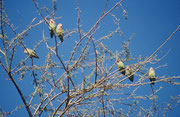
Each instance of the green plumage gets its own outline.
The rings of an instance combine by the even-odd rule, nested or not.
[[[134,78],[133,72],[130,67],[129,64],[126,68],[126,70],[125,74],[129,79],[129,80],[133,82]]]
[[[50,30],[50,34],[51,38],[53,38],[54,32],[53,30]]]
[[[51,38],[53,38],[53,36],[55,33],[56,28],[56,24],[53,19],[50,19],[49,25],[49,29]]]
[[[32,57],[36,58],[39,58],[35,52],[34,50],[27,48],[25,49],[24,50],[24,51],[29,57],[34,58]]]
[[[64,40],[63,35],[64,37],[64,30],[62,28],[62,24],[58,24],[57,28],[56,29],[56,34],[60,39],[62,43]]]
[[[154,86],[155,82],[154,81],[156,80],[155,76],[155,72],[153,68],[151,67],[149,70],[148,76],[151,82],[151,84],[153,84]]]
[[[117,67],[120,72],[124,75],[125,75],[125,70],[124,63],[119,59],[117,59],[116,62]]]

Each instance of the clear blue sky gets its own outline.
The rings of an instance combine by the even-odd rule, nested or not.
[[[120,51],[122,50],[121,44],[123,41],[127,41],[130,36],[134,33],[135,35],[130,43],[130,50],[132,54],[132,57],[138,57],[140,54],[144,57],[149,56],[166,40],[177,27],[180,23],[180,0],[125,0],[122,4],[126,10],[128,14],[128,20],[125,20],[122,14],[122,9],[117,9],[111,13],[115,14],[120,20],[120,27],[123,32],[124,39],[123,39],[116,35],[109,39],[102,42],[110,49],[114,52],[117,50]],[[34,5],[31,0],[4,0],[4,6],[7,16],[17,29],[18,34],[26,28],[35,16],[37,18],[36,23],[42,19],[38,14]],[[156,72],[156,76],[176,76],[180,75],[180,68],[179,70],[180,62],[180,52],[179,54],[180,46],[179,47],[180,39],[180,30],[172,38],[160,51],[160,57],[170,50],[169,54],[161,61],[156,64],[150,65],[149,63],[147,66],[157,67],[161,65],[167,64],[169,66],[160,68]],[[95,23],[101,14],[105,4],[105,0],[79,0],[80,7],[81,11],[82,11],[80,15],[82,27],[81,28],[84,32],[88,32],[89,30]],[[22,104],[22,101],[19,96],[15,88],[10,80],[7,80],[7,75],[0,67],[0,107],[5,111],[9,111],[13,109],[18,105]],[[56,20],[56,23],[62,23],[65,30],[73,29],[77,28],[77,11],[75,10],[76,6],[76,0],[57,0],[57,12],[56,16],[58,17],[62,16],[62,19]],[[180,86],[175,87],[166,83],[158,83],[154,86],[155,90],[162,86],[164,88],[158,94],[158,103],[161,104],[166,101],[170,101],[170,96],[177,96],[180,92]],[[42,39],[42,33],[44,29],[46,37],[50,36],[49,35],[47,25],[44,23],[28,32],[28,36],[24,38],[25,43],[27,47],[32,48],[34,44]],[[116,28],[116,26],[112,21],[112,17],[106,16],[99,25],[99,27],[93,38],[97,39],[107,34]],[[60,48],[60,54],[63,55],[63,61],[70,55],[76,40],[77,41],[78,36],[73,36],[75,37],[65,39],[65,40]],[[16,76],[16,79],[25,96],[29,94],[31,90],[32,82],[28,77],[24,78],[23,81],[18,81]],[[41,48],[45,47],[45,44],[41,44],[43,45],[36,49],[37,53],[40,57],[40,60],[35,59],[35,64],[41,65],[44,63],[47,52]],[[168,112],[168,116],[174,117],[180,114],[180,106],[175,107],[174,104],[173,110]],[[52,10],[52,5],[51,0],[38,0],[39,6],[41,7],[44,5]],[[17,61],[21,60],[27,56],[23,53],[23,49],[20,47],[17,53],[18,58],[14,59]],[[23,113],[26,109],[21,109],[13,113],[10,117],[19,116],[27,116],[27,113]],[[111,8],[115,4],[117,0],[109,0],[109,3],[107,9]],[[9,34],[9,38],[14,37],[13,32],[7,28],[7,31],[13,35]],[[145,90],[151,91],[148,85]],[[30,61],[25,64],[31,64]]]

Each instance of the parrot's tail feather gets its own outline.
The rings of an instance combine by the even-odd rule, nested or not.
[[[63,36],[59,36],[59,37],[62,43],[64,41]]]
[[[51,38],[53,38],[53,34],[50,34]]]

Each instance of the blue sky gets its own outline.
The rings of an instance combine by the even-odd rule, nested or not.
[[[130,50],[133,57],[137,57],[140,55],[147,57],[151,55],[171,34],[177,27],[180,23],[180,0],[150,0],[152,1],[144,0],[138,0],[128,1],[124,0],[122,4],[126,10],[128,14],[128,20],[124,19],[122,10],[120,8],[113,11],[112,14],[115,14],[120,20],[120,27],[123,33],[124,39],[117,35],[115,35],[109,39],[102,41],[106,46],[114,52],[117,50],[122,51],[121,45],[123,41],[127,41],[132,34],[135,34],[133,38],[130,43]],[[16,28],[18,33],[24,31],[35,16],[37,18],[35,23],[42,19],[38,14],[34,5],[31,0],[4,0],[4,7],[9,20]],[[160,51],[159,56],[160,58],[169,51],[168,55],[162,60],[156,64],[147,64],[147,66],[157,67],[161,65],[167,64],[168,66],[157,69],[156,74],[158,76],[180,76],[180,71],[179,67],[180,65],[180,52],[179,54],[180,46],[179,47],[180,39],[180,31],[178,31],[172,38]],[[102,12],[104,8],[106,0],[79,0],[79,4],[81,12],[80,16],[81,20],[80,21],[82,25],[81,29],[85,32],[88,32],[91,27],[95,24]],[[1,94],[0,99],[0,107],[5,111],[9,111],[13,109],[18,105],[23,104],[15,88],[7,77],[6,73],[0,69],[0,90]],[[62,23],[64,30],[71,30],[77,28],[77,19],[76,0],[57,0],[57,11],[56,16],[63,18],[56,20],[56,23]],[[49,38],[49,33],[46,23],[41,24],[27,33],[28,34],[24,39],[26,46],[32,49],[36,43],[42,40],[42,32],[45,31],[45,36]],[[170,101],[169,95],[177,96],[180,92],[180,86],[173,86],[166,83],[157,83],[154,87],[154,89],[158,89],[160,87],[164,87],[158,94],[159,99],[157,103],[161,104],[165,101]],[[116,28],[116,25],[112,22],[112,17],[108,15],[100,23],[97,31],[92,38],[97,39],[101,37],[106,35]],[[73,34],[71,38],[66,38],[63,44],[59,48],[60,55],[63,55],[62,59],[65,61],[69,57],[70,53],[73,49],[75,42],[79,40],[77,34]],[[24,94],[26,97],[31,91],[33,86],[30,75],[29,77],[23,79],[23,81],[19,81],[16,79]],[[45,62],[45,58],[47,54],[47,50],[41,48],[45,48],[45,44],[43,44],[37,48],[36,51],[40,58],[39,60],[35,59],[35,64],[41,65]],[[38,3],[41,8],[44,5],[52,11],[52,5],[51,0],[37,0]],[[26,56],[23,52],[22,47],[19,47],[16,55],[15,62],[24,59]],[[172,109],[174,110],[168,112],[167,116],[176,116],[180,114],[180,105]],[[13,113],[10,117],[23,115],[25,116],[28,114],[22,112],[26,109],[21,109]],[[108,3],[107,9],[111,8],[118,0],[109,0],[109,5]],[[7,29],[9,38],[13,38],[14,36],[13,32],[8,28]],[[151,91],[150,87],[146,85],[145,90]],[[28,60],[26,65],[30,65],[32,61]],[[144,90],[141,89],[140,92],[144,94]],[[53,45],[53,41],[49,43]],[[44,15],[48,15],[45,12]],[[179,79],[176,81],[180,81]]]

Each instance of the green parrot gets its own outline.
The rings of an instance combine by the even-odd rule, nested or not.
[[[56,29],[56,34],[60,39],[62,43],[64,40],[63,38],[64,34],[64,30],[62,28],[62,24],[61,23],[59,24],[58,25]]]
[[[39,58],[35,52],[34,50],[27,48],[25,50],[24,48],[24,53],[26,53],[30,58],[34,57],[35,58]]]
[[[55,35],[56,24],[54,20],[52,19],[50,19],[49,27],[50,33],[51,38],[53,38],[54,33]]]
[[[117,67],[120,72],[124,75],[125,75],[125,70],[124,63],[119,59],[117,59],[116,62]]]
[[[150,67],[148,75],[148,76],[150,80],[152,85],[153,84],[154,86],[155,82],[154,81],[156,80],[155,76],[155,72],[153,68],[151,67]]]
[[[126,70],[125,74],[129,79],[129,80],[133,82],[134,78],[133,72],[130,67],[129,65],[126,66]]]

